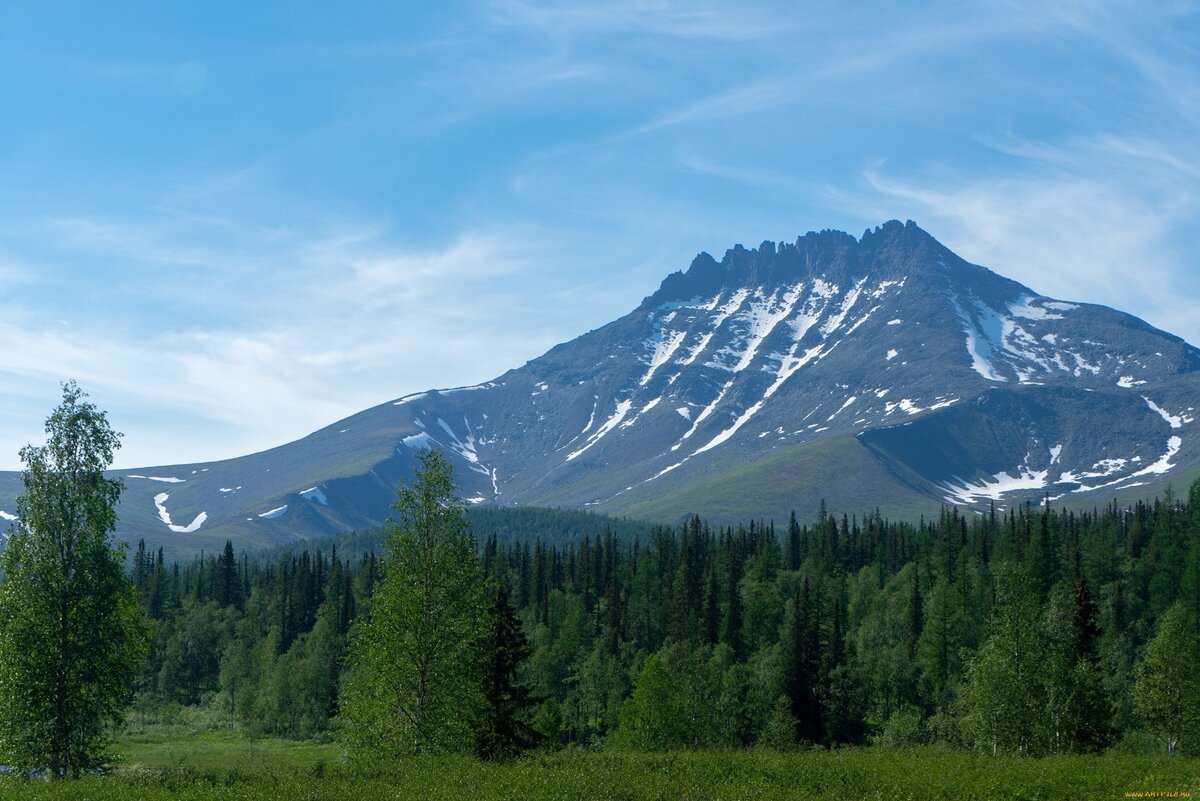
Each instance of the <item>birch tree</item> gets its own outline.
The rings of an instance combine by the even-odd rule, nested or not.
[[[468,751],[473,745],[474,725],[482,703],[475,645],[481,629],[483,605],[473,542],[462,502],[456,498],[450,466],[441,451],[422,451],[412,487],[400,486],[395,505],[396,518],[387,527],[384,573],[366,610],[352,628],[349,666],[341,704],[341,727],[350,753],[395,756],[410,754]]]
[[[101,411],[85,400],[87,396],[73,382],[63,385],[63,400],[46,421],[47,444],[22,448],[24,494],[17,498],[17,516],[0,563],[0,761],[25,769],[48,768],[54,777],[76,776],[102,762],[109,733],[122,715],[147,638],[138,614],[134,586],[124,570],[124,547],[114,547],[111,540],[122,483],[103,475],[121,441]]]
[[[1200,640],[1183,604],[1177,602],[1160,619],[1153,639],[1147,644],[1142,658],[1136,667],[1133,694],[1136,713],[1163,741],[1168,754],[1173,755],[1186,737],[1200,735],[1200,660]]]

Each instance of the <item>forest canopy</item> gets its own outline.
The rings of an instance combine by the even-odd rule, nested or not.
[[[475,582],[489,600],[501,589],[514,608],[529,650],[517,669],[530,701],[524,715],[542,748],[612,745],[643,749],[812,745],[948,743],[991,753],[1041,754],[1100,751],[1120,743],[1155,742],[1164,750],[1200,751],[1196,719],[1162,712],[1184,703],[1200,709],[1200,690],[1169,677],[1188,674],[1200,654],[1200,482],[1183,501],[1170,494],[1151,503],[1081,512],[1034,505],[977,515],[950,508],[918,525],[822,511],[815,521],[714,526],[694,517],[676,527],[623,525],[628,533],[552,537],[557,512],[522,509],[523,520],[536,520],[537,537],[489,533],[477,542]],[[349,630],[390,567],[375,549],[338,551],[335,541],[273,554],[224,553],[171,565],[139,546],[132,563],[140,605],[154,624],[154,644],[137,683],[136,714],[154,720],[184,706],[200,706],[252,730],[295,738],[334,737]]]

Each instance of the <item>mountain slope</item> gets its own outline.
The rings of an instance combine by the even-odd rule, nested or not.
[[[123,535],[210,549],[228,537],[243,543],[273,542],[375,525],[386,516],[396,482],[408,476],[421,447],[441,447],[451,454],[466,498],[476,504],[561,506],[634,514],[668,522],[694,511],[721,519],[811,512],[823,497],[835,508],[866,511],[878,506],[909,517],[948,503],[978,508],[1050,496],[1100,499],[1153,486],[1200,462],[1200,440],[1191,435],[1200,381],[1200,352],[1178,338],[1109,308],[1053,300],[956,256],[913,223],[890,222],[857,238],[836,231],[813,232],[791,243],[732,248],[718,261],[703,253],[631,312],[481,386],[418,393],[375,407],[278,449],[222,462],[130,471],[121,516]]]

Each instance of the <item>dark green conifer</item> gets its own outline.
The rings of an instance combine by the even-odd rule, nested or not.
[[[476,730],[476,752],[481,759],[497,760],[515,757],[535,744],[537,736],[528,719],[534,703],[531,691],[519,675],[521,666],[530,654],[530,648],[520,624],[503,588],[497,588],[491,600],[480,645],[482,685],[484,704]]]

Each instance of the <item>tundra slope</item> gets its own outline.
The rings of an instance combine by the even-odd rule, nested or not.
[[[1150,491],[1191,476],[1200,464],[1200,439],[1193,430],[1200,380],[1200,350],[1133,317],[1106,307],[1049,299],[952,253],[913,223],[890,222],[856,238],[834,230],[807,234],[795,242],[733,248],[719,261],[702,252],[685,272],[672,274],[634,311],[482,385],[420,392],[377,406],[277,449],[216,463],[126,471],[120,534],[185,548],[212,548],[230,537],[240,544],[265,543],[378,525],[387,515],[396,482],[410,476],[419,448],[440,447],[452,456],[464,495],[472,504],[569,506],[669,522],[694,511],[718,520],[810,514],[823,498],[834,508],[914,516],[950,504],[976,509],[1053,498],[1097,503]]]

